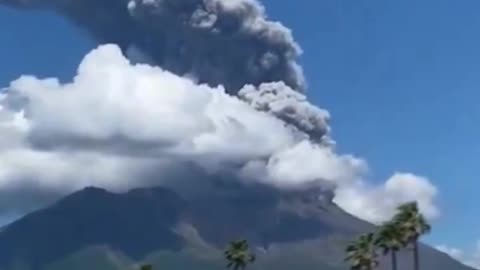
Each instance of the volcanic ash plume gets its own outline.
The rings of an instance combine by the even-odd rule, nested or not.
[[[306,96],[295,91],[289,87],[283,82],[276,82],[274,83],[265,83],[256,88],[251,85],[245,86],[238,94],[240,98],[248,103],[257,110],[271,113],[308,136],[312,140],[329,144],[333,143],[327,136],[330,130],[327,122],[330,117],[328,111],[319,108],[308,102]]]
[[[282,81],[293,89],[303,90],[305,86],[302,70],[296,62],[301,50],[295,42],[289,29],[280,23],[267,20],[263,6],[254,0],[0,0],[0,2],[23,8],[50,8],[67,17],[86,30],[101,43],[117,43],[126,51],[133,47],[140,50],[158,65],[179,75],[188,75],[213,86],[222,85],[231,93],[235,93],[246,84],[258,85],[264,82]]]
[[[88,31],[100,43],[115,43],[101,46],[87,55],[79,66],[77,74],[71,82],[63,84],[57,79],[41,79],[31,76],[23,76],[11,84],[0,97],[0,199],[0,211],[22,211],[41,206],[50,199],[90,185],[119,190],[148,185],[164,184],[165,179],[181,182],[192,190],[200,190],[210,179],[223,175],[237,184],[254,183],[281,189],[296,190],[327,185],[335,188],[335,202],[350,212],[377,223],[387,218],[398,203],[415,199],[431,218],[439,213],[432,203],[437,191],[427,179],[410,174],[396,173],[382,186],[371,186],[363,180],[368,167],[362,159],[336,153],[330,138],[328,122],[329,113],[310,103],[302,92],[305,87],[302,71],[296,61],[301,51],[287,28],[278,23],[267,20],[263,6],[253,0],[1,0],[0,3],[22,8],[45,8],[55,10]]]

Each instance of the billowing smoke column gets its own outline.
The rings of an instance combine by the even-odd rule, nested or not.
[[[396,173],[381,186],[372,186],[362,181],[368,164],[354,156],[337,154],[329,137],[328,112],[309,103],[304,94],[305,84],[301,69],[296,61],[301,51],[288,29],[278,23],[267,20],[263,7],[255,0],[0,0],[4,4],[20,8],[42,8],[54,10],[88,31],[100,43],[115,43],[98,47],[84,58],[73,81],[63,85],[58,79],[40,79],[30,76],[23,76],[9,85],[5,92],[0,92],[0,199],[0,214],[12,208],[22,211],[54,197],[91,185],[121,190],[143,185],[157,184],[164,178],[196,191],[206,182],[224,174],[229,181],[250,181],[289,190],[302,190],[327,184],[335,188],[335,202],[348,211],[374,222],[379,222],[388,217],[399,202],[418,200],[422,210],[430,217],[436,216],[438,211],[433,202],[437,190],[427,179],[410,174]],[[135,64],[143,61],[150,65]]]
[[[293,89],[303,90],[305,86],[301,69],[296,60],[301,51],[293,39],[289,29],[277,22],[267,21],[263,7],[254,0],[0,0],[0,2],[19,7],[30,8],[51,8],[72,20],[92,34],[99,42],[119,44],[126,52],[133,47],[140,50],[151,58],[155,64],[179,75],[189,75],[201,82],[206,82],[213,86],[223,84],[230,93],[234,93],[246,84],[258,85],[264,82],[282,81]]]
[[[201,83],[207,83],[213,86],[222,85],[230,94],[236,94],[246,85],[253,85],[244,90],[240,97],[258,109],[271,112],[317,141],[328,141],[324,136],[328,131],[326,112],[311,106],[305,106],[305,96],[293,92],[302,92],[306,87],[301,67],[296,62],[301,50],[293,38],[290,30],[280,23],[267,20],[263,6],[255,0],[0,0],[6,4],[22,8],[48,8],[56,11],[70,19],[93,35],[100,43],[117,43],[132,60],[151,63],[181,76],[187,76]],[[260,87],[258,94],[251,91],[256,87]]]
[[[329,118],[328,111],[321,109],[308,102],[307,98],[302,94],[294,91],[282,82],[276,82],[274,83],[265,83],[256,88],[251,85],[248,85],[241,89],[238,94],[240,98],[248,103],[254,108],[260,111],[268,112],[274,115],[308,136],[309,139],[328,145],[334,143],[326,136],[330,130],[327,122]]]

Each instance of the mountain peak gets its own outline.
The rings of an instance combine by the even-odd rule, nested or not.
[[[10,270],[19,260],[33,270],[51,270],[47,266],[60,262],[63,266],[67,257],[79,263],[74,254],[84,254],[86,250],[112,257],[112,251],[118,252],[129,259],[121,261],[137,261],[161,253],[161,263],[173,260],[185,262],[195,261],[206,267],[198,269],[224,269],[217,261],[205,263],[205,258],[219,258],[221,251],[230,240],[246,238],[256,251],[258,247],[264,251],[258,261],[262,269],[280,269],[283,264],[292,265],[292,261],[305,265],[305,269],[318,268],[333,270],[344,269],[343,252],[345,243],[358,234],[372,229],[372,225],[348,215],[332,202],[333,192],[323,189],[314,189],[291,191],[279,191],[271,188],[238,187],[216,192],[214,196],[207,196],[185,199],[173,190],[160,187],[134,189],[124,193],[113,193],[99,187],[87,187],[68,196],[47,208],[34,212],[11,224],[0,232],[0,269]],[[422,263],[426,264],[425,270],[467,270],[444,256],[439,257],[436,251],[427,247],[422,247],[422,253],[427,255]],[[95,260],[83,263],[81,268],[95,268]],[[129,265],[115,265],[111,269],[127,269]],[[187,265],[183,268],[196,268],[199,264]],[[182,229],[188,228],[187,233],[181,233]],[[202,246],[207,250],[195,250]],[[93,249],[99,246],[104,248]]]

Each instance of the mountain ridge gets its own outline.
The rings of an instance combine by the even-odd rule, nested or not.
[[[298,268],[316,268],[336,270],[348,269],[343,260],[343,250],[346,243],[360,233],[372,230],[376,227],[348,214],[333,203],[331,194],[326,191],[316,190],[289,192],[280,192],[269,188],[259,189],[255,187],[235,187],[236,192],[220,191],[214,195],[185,199],[173,190],[162,187],[140,188],[121,193],[114,193],[100,188],[88,187],[62,198],[48,207],[29,214],[7,226],[0,234],[0,269],[57,270],[60,266],[74,268],[80,263],[82,267],[114,270],[133,267],[140,261],[152,261],[156,265],[173,268],[220,269],[224,267],[221,252],[230,239],[247,238],[258,255],[257,269],[286,269],[288,265]],[[422,244],[422,270],[460,270],[472,270],[444,254]],[[410,261],[409,252],[402,252],[399,257],[401,269],[408,269]],[[388,269],[389,263],[382,263],[381,269]]]

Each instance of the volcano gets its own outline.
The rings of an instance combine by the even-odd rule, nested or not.
[[[345,244],[359,234],[373,230],[375,226],[351,216],[332,202],[333,193],[317,189],[283,192],[264,186],[236,186],[219,187],[212,193],[194,196],[183,196],[170,188],[160,187],[134,189],[124,193],[113,193],[100,188],[88,187],[63,198],[48,207],[31,213],[5,227],[0,234],[0,269],[46,269],[50,270],[63,269],[133,269],[142,263],[152,263],[156,269],[225,269],[225,264],[222,257],[222,251],[231,239],[248,239],[258,259],[251,269],[327,269],[332,270],[349,269],[343,261]],[[423,244],[420,251],[422,270],[471,270],[447,255]],[[411,269],[411,250],[405,250],[399,254],[399,269]],[[389,258],[381,258],[380,269],[389,269]]]

